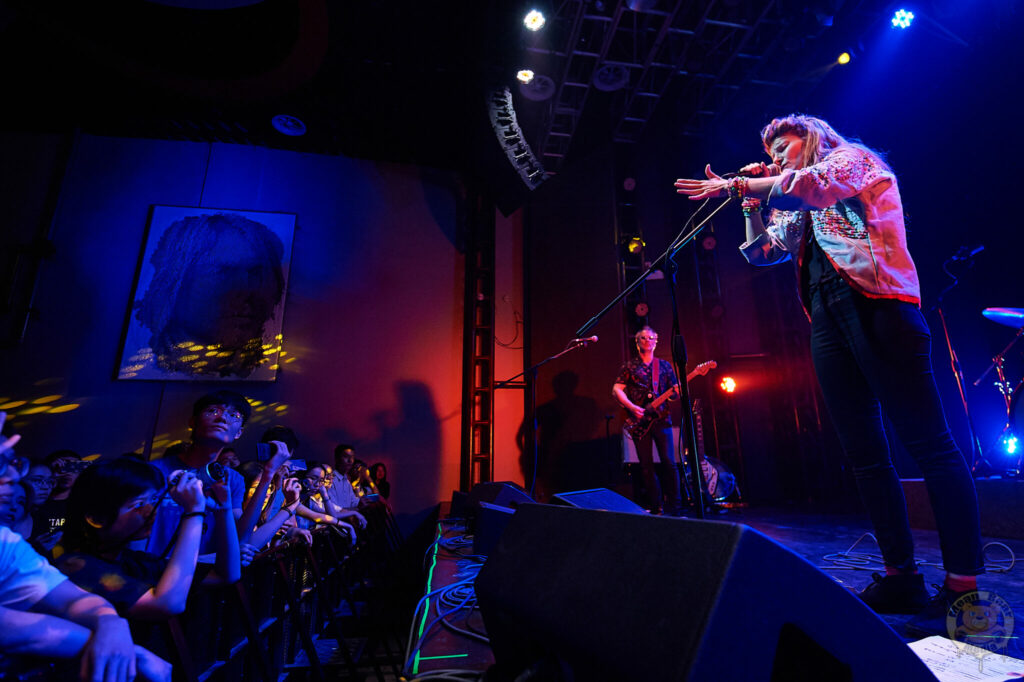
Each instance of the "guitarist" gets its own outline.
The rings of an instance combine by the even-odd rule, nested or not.
[[[677,516],[683,512],[679,477],[674,450],[670,416],[666,408],[657,414],[653,424],[641,437],[634,439],[637,454],[650,503],[651,513],[662,514],[662,492],[667,502],[665,512],[670,515]],[[635,421],[645,418],[645,405],[661,394],[678,385],[678,380],[670,362],[653,357],[659,336],[648,326],[643,326],[634,337],[639,357],[628,362],[621,369],[613,387],[613,395]],[[663,468],[660,486],[654,463],[652,445],[656,441],[661,461],[667,465]]]

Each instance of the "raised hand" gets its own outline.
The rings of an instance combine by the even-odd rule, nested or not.
[[[170,497],[187,512],[203,512],[206,507],[206,497],[203,491],[202,483],[192,472],[184,471],[178,476],[176,483],[169,490]]]
[[[282,488],[284,499],[284,507],[289,508],[296,507],[300,500],[301,490],[301,484],[297,478],[289,478],[284,481]]]
[[[729,181],[719,176],[713,172],[709,163],[705,168],[706,180],[689,179],[677,179],[674,184],[677,189],[677,193],[686,194],[692,200],[699,200],[707,198],[723,198],[728,196]]]
[[[274,446],[274,453],[269,460],[265,463],[263,468],[265,473],[269,475],[274,475],[291,456],[291,454],[286,444],[280,441],[270,441],[270,445]]]

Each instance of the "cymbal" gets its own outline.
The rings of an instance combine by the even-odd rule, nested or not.
[[[1015,328],[1024,327],[1024,308],[991,307],[983,310],[982,315],[988,319],[1001,324]]]

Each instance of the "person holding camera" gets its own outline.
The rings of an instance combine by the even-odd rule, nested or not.
[[[183,613],[192,586],[197,576],[207,585],[233,583],[240,578],[238,539],[224,486],[213,486],[211,492],[215,499],[208,500],[201,480],[192,471],[180,471],[165,487],[163,477],[153,465],[128,457],[99,462],[82,473],[71,492],[68,507],[68,519],[60,542],[54,552],[56,566],[77,585],[110,601],[122,617],[161,620]],[[183,509],[178,535],[168,559],[129,549],[130,542],[143,539],[150,533],[156,508],[163,496],[169,497]],[[213,506],[216,563],[211,571],[196,569],[207,506]]]
[[[353,538],[355,537],[355,526],[365,529],[366,519],[358,511],[343,509],[334,505],[330,499],[326,486],[326,475],[325,467],[319,463],[308,469],[302,483],[305,496],[305,507],[310,513],[303,513],[300,509],[300,514],[305,518],[322,523],[332,523],[338,526]]]
[[[112,682],[129,682],[134,679],[170,681],[172,666],[144,648],[133,643],[128,625],[102,597],[81,590],[44,559],[23,539],[8,529],[0,526],[0,676],[14,675],[8,656],[30,656],[48,659],[81,659],[79,677],[83,680],[101,680]],[[13,447],[20,439],[16,434],[6,438],[0,435],[0,498],[6,496],[28,470],[28,462],[15,454]],[[7,416],[0,410],[0,431]]]
[[[251,412],[251,408],[246,398],[234,392],[222,390],[202,396],[195,402],[189,424],[192,430],[191,438],[184,451],[179,454],[167,454],[151,462],[170,482],[178,471],[189,471],[202,483],[207,500],[199,552],[204,556],[216,551],[215,537],[216,513],[225,506],[235,523],[236,540],[254,519],[244,520],[242,505],[245,495],[243,476],[236,471],[219,465],[216,461],[221,450],[238,439]],[[169,495],[162,498],[155,515],[152,530],[144,547],[145,551],[165,558],[173,545],[186,510]]]

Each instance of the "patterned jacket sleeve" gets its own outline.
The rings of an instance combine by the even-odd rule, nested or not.
[[[782,172],[772,189],[769,199],[770,206],[787,211],[820,210],[862,193],[878,194],[896,182],[893,174],[872,155],[856,147],[844,147],[836,150],[819,163],[799,170],[787,170]]]

